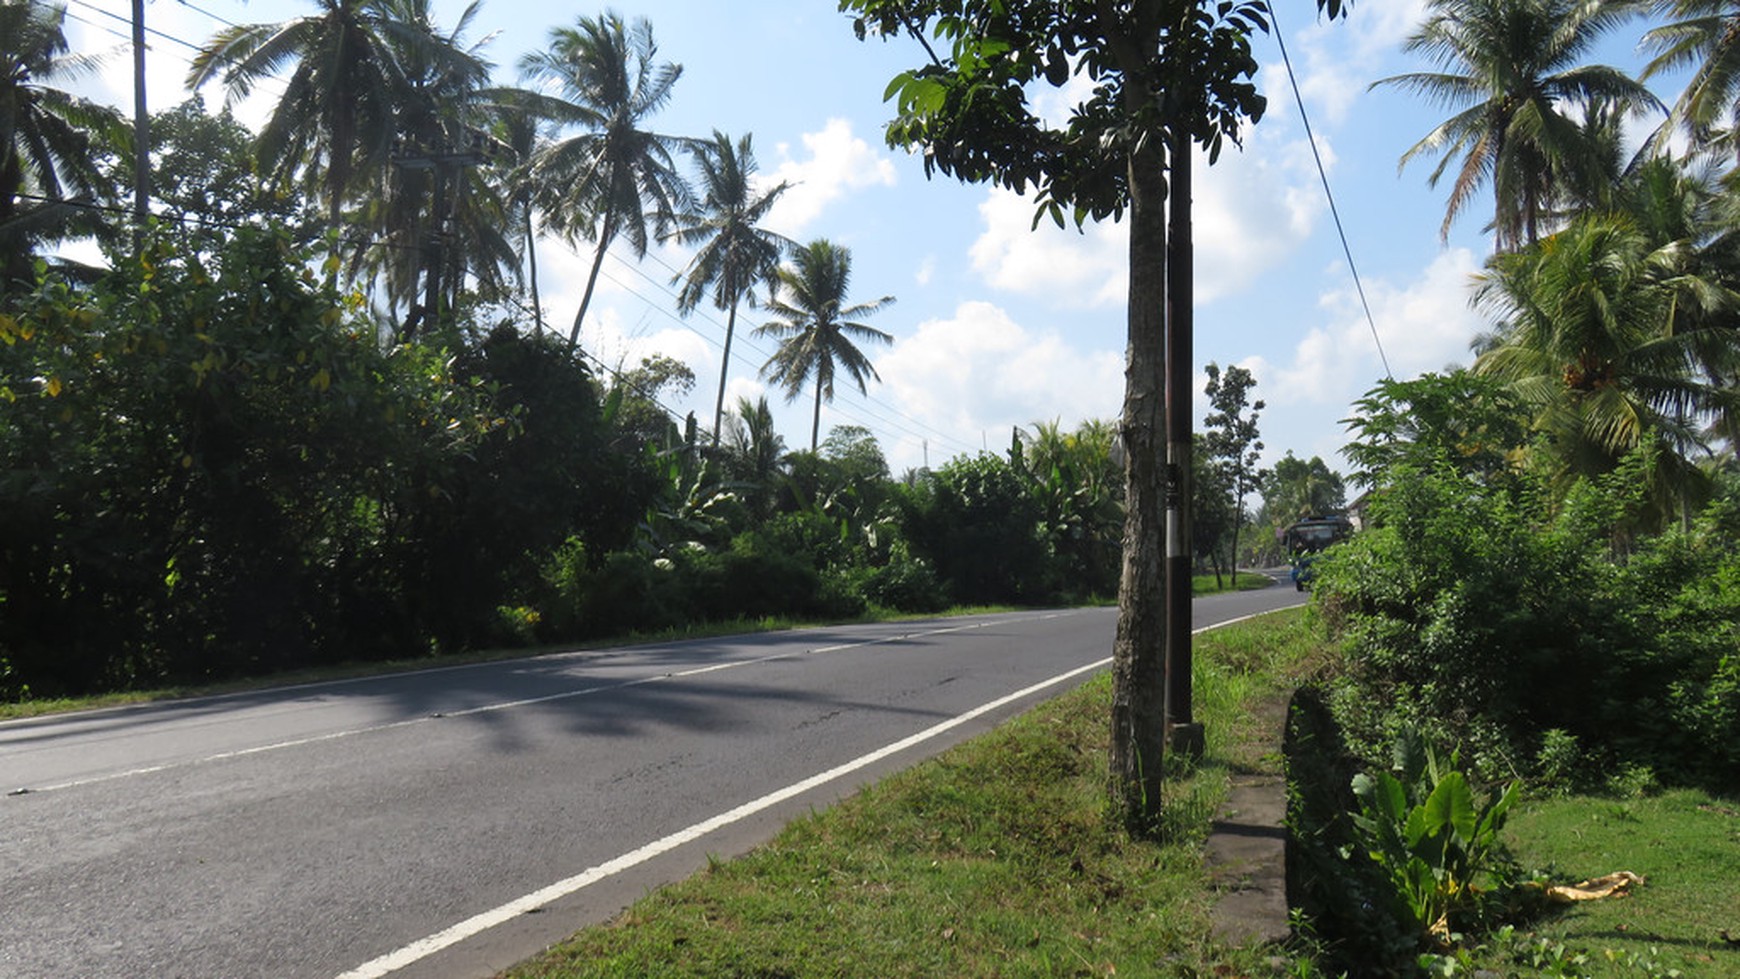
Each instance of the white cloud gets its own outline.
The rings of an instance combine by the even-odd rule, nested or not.
[[[896,182],[896,169],[891,159],[876,152],[869,143],[853,134],[850,122],[839,117],[829,120],[820,132],[804,134],[801,138],[807,159],[794,159],[790,144],[780,143],[775,150],[782,159],[771,175],[772,182],[787,181],[792,185],[780,198],[768,219],[767,226],[795,238],[832,203],[849,191],[878,186],[893,186]]]
[[[1319,21],[1289,36],[1297,38],[1294,67],[1298,74],[1300,90],[1315,114],[1321,113],[1324,124],[1337,125],[1345,122],[1373,79],[1387,73],[1382,66],[1396,55],[1402,43],[1425,17],[1425,0],[1387,0],[1380,2],[1355,4],[1346,20],[1335,22]],[[1285,99],[1291,111],[1292,93],[1282,65],[1274,64],[1272,74],[1265,72],[1265,87],[1272,97]]]
[[[1208,303],[1252,286],[1260,277],[1304,244],[1325,208],[1316,186],[1315,165],[1305,142],[1277,143],[1258,133],[1251,134],[1247,151],[1229,147],[1213,167],[1199,154],[1194,170],[1193,219],[1197,302]],[[1125,300],[1128,280],[1128,233],[1121,223],[1088,224],[1082,231],[1057,228],[1047,220],[1033,228],[1033,200],[1000,188],[989,191],[979,209],[986,228],[968,252],[974,267],[992,287],[1045,299],[1061,307],[1115,306]],[[1333,164],[1333,151],[1325,151],[1326,166]]]
[[[1195,170],[1194,227],[1197,302],[1204,303],[1251,288],[1265,273],[1303,246],[1325,209],[1309,147],[1303,140],[1275,144],[1258,131],[1247,137],[1247,150],[1228,149],[1212,168],[1199,156]],[[1334,161],[1332,151],[1324,156],[1326,167]]]
[[[992,188],[978,209],[986,229],[968,251],[974,268],[993,287],[1020,294],[1045,297],[1061,307],[1112,305],[1122,300],[1128,279],[1127,234],[1120,224],[1088,224],[1079,232],[1073,228],[1059,229],[1048,220],[1033,228],[1033,199],[1002,188]]]
[[[1080,349],[1058,332],[1029,330],[991,303],[973,301],[958,305],[952,318],[922,322],[912,335],[898,339],[891,350],[876,360],[876,368],[884,383],[884,398],[902,414],[940,432],[986,434],[989,444],[1003,446],[1012,427],[1059,419],[1068,427],[1088,418],[1114,418],[1119,410],[1123,386],[1123,359],[1121,353]],[[923,460],[888,449],[894,468],[920,465]],[[933,454],[933,462],[953,454],[952,450]]]
[[[1470,277],[1477,269],[1474,253],[1462,248],[1443,251],[1415,281],[1399,288],[1383,283],[1366,283],[1373,316],[1391,370],[1399,379],[1469,361],[1468,344],[1486,325],[1469,305]],[[1344,405],[1361,395],[1383,372],[1382,361],[1352,285],[1323,294],[1319,302],[1332,318],[1330,325],[1314,329],[1294,348],[1292,364],[1280,365],[1254,360],[1254,369],[1271,406]],[[1334,274],[1345,276],[1345,268],[1338,268]]]

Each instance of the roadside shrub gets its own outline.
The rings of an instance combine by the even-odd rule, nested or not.
[[[739,618],[759,618],[765,616],[810,614],[821,605],[822,576],[801,557],[789,554],[764,554],[742,548],[720,553],[697,552],[681,556],[676,562],[678,574],[686,580],[691,612],[698,621],[724,621]]]
[[[1642,482],[1629,464],[1606,478],[1578,485],[1555,510],[1531,487],[1494,489],[1447,468],[1395,471],[1373,505],[1377,526],[1355,536],[1320,561],[1316,599],[1347,657],[1347,671],[1331,697],[1354,748],[1371,760],[1407,722],[1440,727],[1487,777],[1517,770],[1540,751],[1548,730],[1578,746],[1587,765],[1643,764],[1667,778],[1731,788],[1740,777],[1740,697],[1735,660],[1740,644],[1740,560],[1719,508],[1687,530],[1636,540],[1621,532]]]
[[[1057,581],[1051,567],[1052,556],[1039,529],[1043,513],[1022,476],[1004,458],[985,454],[971,458],[957,458],[938,469],[899,496],[902,529],[913,553],[929,562],[957,602],[970,604],[1041,602],[1054,597],[1045,583]]]
[[[913,556],[902,547],[896,547],[886,564],[877,567],[861,569],[856,579],[856,588],[867,601],[881,607],[902,612],[917,613],[937,612],[947,607],[948,601],[943,585],[928,562]]]
[[[545,562],[541,599],[536,603],[540,637],[552,642],[613,636],[671,627],[686,621],[689,603],[684,580],[669,561],[661,562],[639,552],[618,551],[606,555],[593,567],[583,542],[572,538]]]

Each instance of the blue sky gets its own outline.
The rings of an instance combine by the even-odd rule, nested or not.
[[[625,0],[610,9],[650,20],[662,57],[685,67],[668,107],[652,120],[658,131],[687,136],[752,133],[763,177],[794,184],[769,224],[800,242],[823,236],[852,249],[854,300],[898,299],[868,322],[895,335],[892,346],[869,350],[881,377],[865,397],[846,385],[823,411],[822,426],[860,424],[874,431],[895,472],[961,454],[1007,448],[1013,426],[1117,418],[1123,389],[1125,238],[1118,225],[1029,231],[1032,207],[1008,192],[925,177],[919,159],[885,145],[883,88],[922,54],[910,41],[859,42],[832,0]],[[1319,455],[1339,471],[1349,405],[1385,375],[1377,344],[1360,306],[1273,36],[1256,39],[1269,113],[1214,168],[1198,167],[1196,189],[1198,426],[1207,409],[1200,392],[1206,362],[1243,365],[1255,373],[1267,459]],[[1390,370],[1400,379],[1468,360],[1468,341],[1487,325],[1467,304],[1468,282],[1491,247],[1481,228],[1491,213],[1488,195],[1440,239],[1445,195],[1426,184],[1433,161],[1420,160],[1398,174],[1397,158],[1448,113],[1394,88],[1367,89],[1372,80],[1425,67],[1400,53],[1401,40],[1421,20],[1424,0],[1359,0],[1345,22],[1319,23],[1314,0],[1276,0],[1276,9]],[[581,343],[606,363],[632,365],[653,351],[683,359],[696,371],[697,388],[672,406],[710,422],[725,320],[708,307],[683,320],[675,313],[671,277],[688,262],[681,250],[657,248],[640,263],[623,247],[607,261]],[[544,45],[550,29],[603,9],[484,0],[471,32],[503,82],[517,82],[520,55]],[[297,0],[150,0],[149,27],[197,44],[227,22],[268,22],[306,14],[315,5]],[[69,34],[77,51],[114,51],[99,83],[116,103],[131,106],[131,60],[124,46],[128,0],[69,0]],[[789,405],[757,377],[772,345],[746,335],[764,314],[743,312],[726,397],[768,395],[787,446],[806,447],[811,403],[806,395]],[[551,241],[538,252],[546,316],[553,323],[572,321],[590,255]],[[188,46],[154,36],[149,59],[153,111],[181,102]],[[1638,26],[1601,53],[1607,62],[1634,68]],[[437,20],[450,28],[465,5],[436,0]]]

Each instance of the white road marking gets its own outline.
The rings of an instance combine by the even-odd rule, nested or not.
[[[698,823],[491,910],[479,914],[428,937],[341,974],[337,979],[379,979],[448,947],[709,834],[777,804],[838,779],[913,746],[932,739],[985,714],[1083,674],[1104,668],[1112,661],[1107,658],[1058,675],[988,703],[877,750]]]
[[[199,757],[90,776],[42,786],[17,786],[10,790],[11,795],[33,795],[70,789],[331,741],[390,730],[441,719],[463,717],[616,691],[652,683],[665,682],[797,656],[837,652],[983,628],[1009,619],[952,625],[947,627],[838,645],[783,652],[755,658],[716,664],[539,696],[420,716],[397,721],[276,742]],[[1075,613],[1057,612],[1021,619],[1017,621],[1043,621]],[[429,673],[470,667],[448,667],[421,672]]]
[[[1108,657],[1050,678],[993,701],[855,759],[727,811],[493,909],[481,913],[339,975],[336,979],[380,979],[449,947],[544,906],[803,793],[819,787],[931,739],[983,715],[1084,674],[1104,668],[1113,662]],[[1192,635],[1254,619],[1271,612],[1259,612],[1194,629]],[[810,651],[824,652],[877,644],[868,642]],[[922,634],[929,635],[981,627],[977,624]]]

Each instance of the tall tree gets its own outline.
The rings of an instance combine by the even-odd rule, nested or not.
[[[595,242],[595,255],[569,337],[570,348],[576,346],[604,257],[616,238],[624,236],[639,257],[645,254],[652,234],[663,234],[689,202],[690,192],[680,175],[673,156],[685,141],[644,129],[647,119],[667,103],[682,70],[676,63],[656,63],[657,49],[649,20],[638,19],[630,26],[610,11],[596,17],[581,17],[574,27],[552,29],[548,49],[525,55],[519,66],[529,80],[554,85],[558,92],[528,99],[526,105],[559,128],[577,127],[580,132],[548,143],[535,154],[528,169],[534,193],[547,226],[573,241],[584,234]]]
[[[388,162],[399,130],[399,111],[408,94],[403,65],[409,53],[452,65],[452,71],[475,71],[473,54],[457,49],[430,26],[427,3],[389,0],[316,0],[318,13],[281,22],[234,25],[218,31],[192,59],[186,84],[193,90],[216,78],[222,81],[231,102],[251,94],[257,83],[295,65],[258,138],[262,160],[276,180],[296,180],[325,201],[330,225],[340,226],[344,209],[364,187],[375,186]]]
[[[1675,330],[1674,310],[1681,297],[1675,281],[1680,249],[1656,246],[1622,215],[1587,215],[1539,245],[1514,254],[1495,256],[1481,280],[1477,297],[1500,320],[1496,331],[1484,339],[1475,370],[1503,379],[1531,413],[1557,475],[1566,479],[1612,471],[1628,453],[1649,441],[1655,446],[1653,500],[1659,519],[1668,519],[1702,492],[1705,483],[1693,460],[1710,452],[1706,431],[1713,421],[1729,429],[1740,405],[1740,393],[1731,382],[1740,361],[1732,330]]]
[[[1259,437],[1258,418],[1265,405],[1262,400],[1250,401],[1249,393],[1256,383],[1250,371],[1236,365],[1230,366],[1223,371],[1212,361],[1206,368],[1208,379],[1205,390],[1213,410],[1205,419],[1204,445],[1225,474],[1232,500],[1231,557],[1232,583],[1237,588],[1239,530],[1245,521],[1244,498],[1258,485],[1257,461],[1264,446]]]
[[[786,453],[784,440],[776,431],[770,407],[764,395],[752,402],[747,398],[740,398],[728,424],[728,433],[723,458],[727,476],[744,485],[745,503],[752,514],[763,519],[771,514],[776,485]]]
[[[185,229],[178,246],[211,255],[221,250],[240,224],[288,228],[304,243],[319,236],[320,215],[311,211],[307,199],[298,194],[279,194],[262,179],[253,145],[253,134],[226,108],[211,113],[197,93],[178,106],[152,114],[150,124],[153,145],[150,181],[159,214]],[[132,160],[114,160],[115,182],[120,185],[132,174]]]
[[[787,400],[794,400],[807,384],[815,384],[811,453],[819,446],[819,422],[822,403],[833,399],[836,372],[842,369],[864,394],[867,390],[866,378],[879,378],[872,363],[856,344],[868,342],[891,343],[892,335],[855,320],[876,313],[896,301],[889,295],[872,302],[846,306],[851,274],[850,250],[820,238],[795,251],[792,264],[777,270],[779,290],[767,307],[777,318],[757,327],[756,335],[778,339],[779,346],[763,367],[761,373],[785,389]]]
[[[1330,515],[1341,511],[1346,502],[1344,481],[1340,475],[1332,471],[1320,457],[1314,455],[1309,461],[1300,459],[1289,450],[1271,469],[1259,474],[1260,490],[1264,499],[1263,509],[1267,517],[1280,526],[1305,518]]]
[[[32,277],[31,253],[39,241],[60,236],[83,210],[62,199],[74,194],[90,203],[113,189],[101,165],[104,152],[124,152],[131,142],[125,123],[115,111],[72,95],[48,83],[94,70],[95,60],[71,54],[64,32],[65,7],[29,0],[5,0],[0,5],[0,287]]]
[[[1459,368],[1445,375],[1430,372],[1406,381],[1384,379],[1354,403],[1355,415],[1342,421],[1349,431],[1349,441],[1342,451],[1355,468],[1348,477],[1356,485],[1375,489],[1391,484],[1398,469],[1423,470],[1448,467],[1465,480],[1476,485],[1499,486],[1513,483],[1529,440],[1526,428],[1526,413],[1501,379]]]
[[[1423,154],[1442,158],[1428,178],[1434,187],[1458,160],[1442,230],[1443,235],[1483,186],[1490,182],[1497,200],[1492,228],[1500,250],[1534,241],[1553,218],[1564,187],[1588,185],[1578,173],[1601,157],[1574,113],[1604,105],[1626,110],[1660,105],[1642,84],[1614,68],[1580,63],[1603,36],[1642,11],[1643,0],[1429,0],[1427,18],[1405,43],[1405,51],[1426,56],[1436,70],[1395,75],[1373,84],[1401,86],[1456,112],[1402,155],[1402,167]]]
[[[726,134],[715,130],[711,141],[691,148],[700,173],[702,194],[699,211],[681,216],[670,237],[687,246],[700,246],[685,272],[672,279],[684,283],[678,297],[679,310],[686,314],[696,308],[711,289],[714,306],[728,314],[712,436],[715,446],[719,441],[732,344],[738,307],[746,298],[753,303],[753,291],[758,284],[774,281],[782,255],[796,247],[789,239],[758,226],[790,184],[782,182],[758,193],[753,181],[757,168],[749,134],[734,143]]]
[[[1034,188],[1039,209],[1060,224],[1071,214],[1078,223],[1128,215],[1130,276],[1126,389],[1120,432],[1125,450],[1126,513],[1119,621],[1114,647],[1111,770],[1114,807],[1132,830],[1152,830],[1159,815],[1165,742],[1167,605],[1164,575],[1165,431],[1159,379],[1166,375],[1168,147],[1205,146],[1212,163],[1227,139],[1236,141],[1242,121],[1260,116],[1265,103],[1250,81],[1257,68],[1249,37],[1267,23],[1264,0],[1209,5],[1187,0],[1101,0],[1061,3],[1032,0],[967,0],[946,5],[924,0],[841,0],[861,37],[911,35],[927,55],[926,64],[896,76],[888,90],[898,113],[886,133],[891,144],[924,147],[925,167],[970,182],[990,182],[1021,193]],[[1078,74],[1094,83],[1060,129],[1031,107],[1028,92],[1040,83],[1063,89]],[[1334,18],[1347,4],[1341,0],[1319,0],[1318,7]]]
[[[408,309],[400,335],[403,340],[451,315],[470,275],[479,293],[492,300],[506,295],[520,263],[510,240],[511,210],[504,182],[493,178],[492,166],[503,152],[496,140],[494,121],[499,109],[484,89],[491,69],[482,52],[489,38],[471,45],[464,38],[480,10],[477,1],[465,6],[451,31],[434,23],[429,0],[379,0],[379,15],[397,23],[418,25],[426,36],[413,45],[396,36],[385,52],[393,58],[399,89],[394,108],[395,140],[389,166],[374,172],[372,188],[356,210],[356,223],[374,230],[378,239],[356,248],[351,267],[367,269],[391,305]]]

